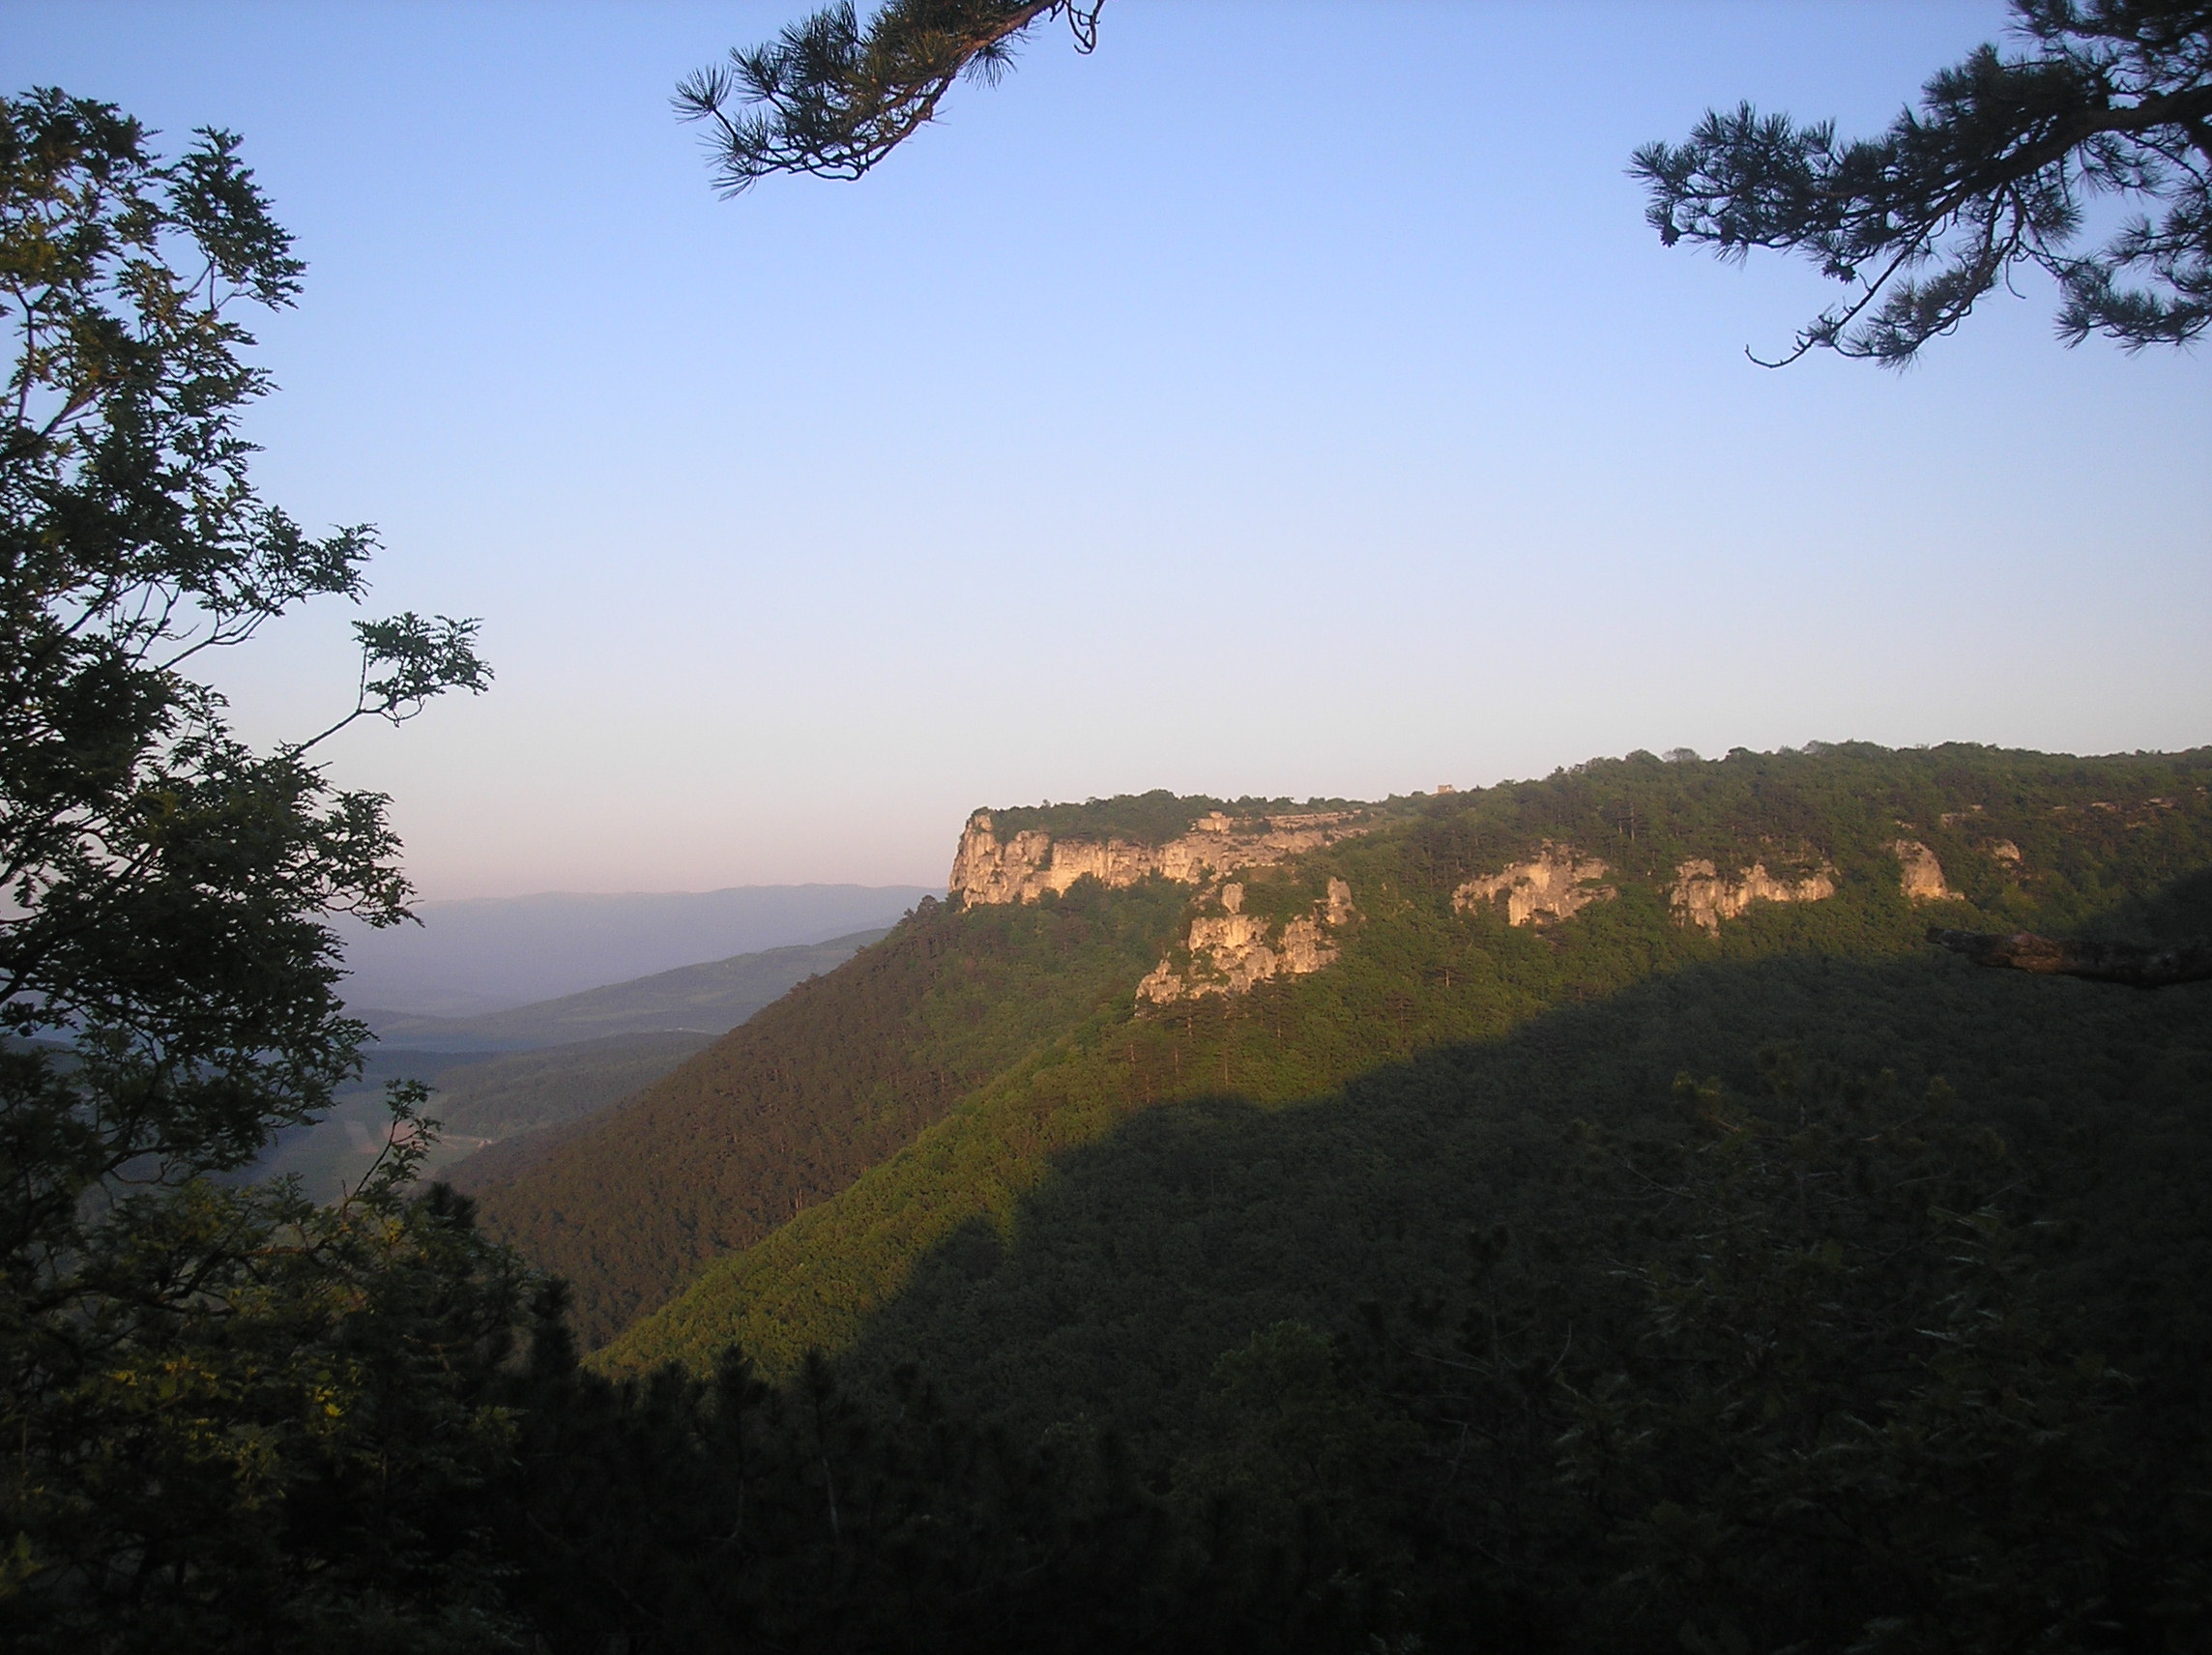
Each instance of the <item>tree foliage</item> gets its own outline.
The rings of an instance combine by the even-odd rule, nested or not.
[[[326,1212],[286,1191],[227,1187],[276,1128],[310,1119],[357,1068],[362,1028],[343,1016],[330,912],[397,923],[408,894],[381,795],[335,789],[309,756],[317,737],[257,754],[235,737],[193,662],[318,595],[360,598],[374,533],[363,526],[313,537],[255,492],[239,418],[270,386],[239,313],[290,305],[303,271],[228,133],[209,129],[172,160],[115,107],[43,89],[0,104],[0,282],[10,329],[0,424],[0,1317],[2,1622],[17,1647],[345,1646],[355,1638],[486,1637],[448,1574],[468,1551],[440,1529],[438,1490],[479,1477],[496,1427],[473,1394],[512,1311],[511,1265],[474,1238],[462,1205],[406,1201],[417,1098],[393,1097],[401,1145],[347,1205]],[[443,689],[485,686],[473,623],[408,615],[360,624],[363,668],[352,718],[406,719]]]
[[[2011,56],[1987,44],[1926,82],[1919,110],[1906,109],[1880,137],[1838,143],[1832,121],[1803,124],[1743,104],[1732,113],[1709,112],[1684,144],[1651,143],[1635,152],[1632,173],[1650,188],[1649,220],[1668,247],[1686,241],[1736,259],[1759,247],[1800,252],[1851,293],[1800,331],[1784,363],[1821,348],[1900,367],[1963,321],[1977,303],[2022,264],[2039,267],[2059,282],[2058,334],[2070,344],[2100,333],[2130,350],[2195,339],[2212,318],[2212,9],[2197,0],[2013,0],[2017,29],[2030,49]],[[2091,246],[2093,205],[2104,196],[2143,208]]]
[[[994,82],[1011,66],[1014,44],[1039,20],[1065,18],[1082,52],[1093,48],[1102,0],[889,0],[861,27],[851,0],[842,0],[785,29],[773,44],[730,50],[727,63],[702,69],[683,80],[672,102],[681,118],[708,125],[710,154],[718,188],[725,196],[741,193],[772,172],[801,172],[842,180],[859,178],[906,138],[935,118],[943,97],[960,77]]]
[[[226,132],[209,131],[180,160],[160,161],[137,125],[110,107],[45,90],[8,103],[0,127],[0,279],[12,319],[0,444],[0,1027],[19,1038],[67,1031],[87,1059],[68,1088],[74,1113],[52,1129],[81,1158],[38,1199],[68,1209],[79,1192],[143,1158],[204,1169],[241,1164],[272,1123],[304,1118],[350,1064],[359,1031],[338,1016],[334,945],[318,915],[338,909],[385,925],[402,918],[406,889],[379,796],[333,790],[299,742],[258,756],[230,735],[219,696],[187,673],[195,655],[246,642],[269,620],[315,595],[361,596],[374,532],[360,526],[315,539],[253,490],[239,415],[269,389],[266,372],[242,360],[241,305],[288,305],[302,271]],[[408,615],[360,624],[364,670],[353,717],[405,718],[447,687],[483,688],[489,675],[471,648],[476,624]]]
[[[26,1652],[201,1648],[473,1650],[507,1648],[513,1622],[498,1584],[506,1567],[488,1545],[483,1495],[512,1456],[513,1418],[496,1384],[525,1300],[520,1262],[476,1234],[467,1204],[437,1187],[419,1199],[410,1188],[421,1148],[413,1098],[395,1099],[403,1137],[347,1201],[319,1206],[287,1183],[236,1188],[199,1177],[163,1190],[124,1192],[81,1237],[66,1313],[16,1276],[5,1329],[8,1427],[15,1451],[0,1489],[0,1520],[15,1548],[0,1568],[0,1627]]]

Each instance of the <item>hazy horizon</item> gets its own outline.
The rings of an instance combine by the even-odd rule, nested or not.
[[[420,923],[379,930],[342,919],[337,926],[348,974],[340,988],[349,1008],[434,1016],[464,1016],[505,1010],[673,970],[797,944],[816,944],[890,926],[933,888],[917,885],[752,885],[701,892],[545,892],[523,896],[429,900],[417,905]]]
[[[603,889],[570,888],[520,891],[509,894],[461,897],[422,897],[410,904],[417,911],[491,904],[512,905],[543,900],[674,896],[713,896],[735,891],[848,888],[871,890],[904,890],[914,888],[914,882],[890,882],[873,885],[848,881],[803,881],[796,882],[757,882],[710,887],[678,887]]]

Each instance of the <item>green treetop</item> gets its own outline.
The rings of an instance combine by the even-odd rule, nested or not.
[[[227,132],[210,130],[173,160],[115,107],[44,89],[0,103],[0,283],[9,320],[0,410],[0,1636],[19,1649],[497,1647],[499,1628],[471,1593],[462,1488],[481,1482],[501,1431],[482,1385],[518,1313],[519,1269],[473,1237],[464,1203],[408,1200],[421,1089],[396,1096],[398,1138],[379,1168],[340,1208],[227,1183],[278,1128],[311,1119],[357,1068],[364,1028],[343,1016],[330,913],[397,923],[408,895],[382,795],[334,788],[309,750],[354,717],[407,718],[442,690],[486,686],[472,622],[406,615],[362,624],[359,694],[321,735],[257,753],[236,737],[197,664],[309,597],[362,595],[369,528],[312,537],[255,492],[239,417],[270,388],[239,313],[290,305],[303,271]]]

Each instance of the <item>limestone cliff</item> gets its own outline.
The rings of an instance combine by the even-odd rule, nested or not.
[[[1912,902],[1952,900],[1955,895],[1946,885],[1938,858],[1924,843],[1900,838],[1892,847],[1900,866],[1900,884],[1903,894]],[[2015,848],[2012,856],[2017,859],[2019,853]]]
[[[1509,925],[1520,926],[1565,919],[1588,905],[1616,897],[1615,887],[1597,884],[1609,871],[1607,862],[1593,857],[1586,857],[1571,847],[1545,840],[1534,857],[1492,876],[1470,879],[1453,891],[1453,910],[1464,913],[1504,895]]]
[[[1348,811],[1289,814],[1266,817],[1232,817],[1216,810],[1192,824],[1189,831],[1157,847],[1111,837],[1055,836],[1040,830],[1025,830],[1001,843],[987,810],[973,813],[962,835],[948,882],[949,894],[967,906],[1034,901],[1046,892],[1062,892],[1087,875],[1111,887],[1127,886],[1154,874],[1191,886],[1248,867],[1268,865],[1367,830],[1373,824],[1365,812]]]
[[[1825,866],[1795,879],[1776,878],[1760,861],[1732,876],[1720,876],[1713,861],[1700,858],[1680,862],[1669,896],[1677,921],[1697,925],[1717,936],[1722,920],[1742,915],[1754,901],[1805,902],[1827,899],[1835,894],[1834,870]]]
[[[1222,913],[1193,917],[1186,945],[1188,964],[1179,972],[1174,960],[1165,960],[1137,986],[1137,1002],[1162,1004],[1210,995],[1243,995],[1258,983],[1279,975],[1308,975],[1333,962],[1341,952],[1332,935],[1355,915],[1349,885],[1340,879],[1329,879],[1324,897],[1314,905],[1314,912],[1288,919],[1278,931],[1264,917],[1243,913],[1244,886],[1237,883],[1224,884],[1217,896]]]

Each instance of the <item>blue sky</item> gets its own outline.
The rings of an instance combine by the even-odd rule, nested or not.
[[[178,138],[201,123],[235,128],[311,267],[304,305],[259,330],[281,392],[255,414],[265,491],[309,524],[372,520],[387,538],[371,605],[483,616],[496,690],[335,744],[334,773],[389,792],[426,895],[688,888],[793,881],[939,882],[970,807],[1144,790],[1366,797],[1519,776],[1630,748],[1970,740],[2081,752],[2212,741],[2212,362],[2054,343],[2042,284],[1993,304],[1906,375],[1820,359],[1776,374],[1751,365],[1829,297],[1809,267],[1661,250],[1623,170],[1630,149],[1742,98],[1863,131],[1885,122],[1930,72],[2002,29],[1996,4],[1529,5],[1111,1],[1094,57],[1042,32],[1001,87],[960,89],[944,120],[858,185],[781,179],[724,203],[665,101],[680,74],[797,16],[800,5],[12,5],[0,16],[10,78],[113,100]],[[343,608],[306,613],[223,666],[241,724],[263,741],[301,732],[349,692]]]

